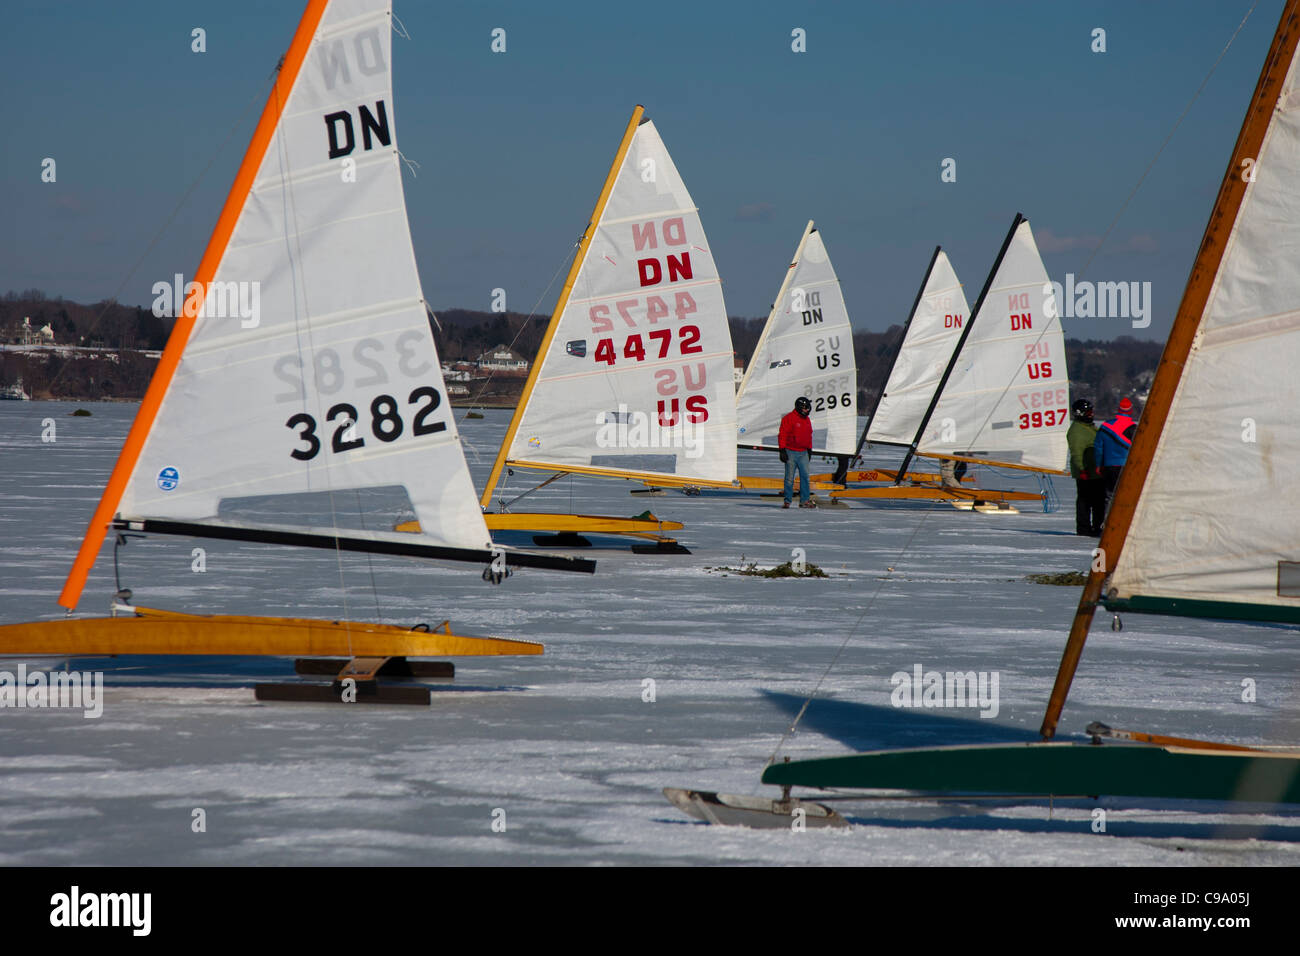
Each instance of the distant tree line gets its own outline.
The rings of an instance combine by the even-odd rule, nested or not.
[[[50,324],[57,344],[123,351],[117,356],[46,356],[44,362],[22,357],[23,353],[5,353],[0,368],[0,381],[11,384],[19,374],[33,394],[44,397],[95,398],[141,398],[155,362],[133,350],[160,350],[165,344],[172,320],[157,318],[147,309],[107,301],[83,305],[29,290],[0,297],[0,343],[16,341],[25,315],[34,329]],[[1066,340],[1072,397],[1088,397],[1106,415],[1123,394],[1141,399],[1148,390],[1163,344],[1124,336],[1111,340]],[[438,312],[430,324],[443,362],[473,361],[496,345],[507,345],[532,363],[537,353],[550,317],[453,309]],[[855,331],[852,342],[858,371],[859,409],[869,410],[888,376],[903,330],[897,324],[882,332]],[[748,365],[763,328],[765,318],[730,317],[734,354]],[[492,398],[508,401],[519,388],[518,380],[496,382]]]
[[[18,341],[24,318],[29,318],[33,330],[49,324],[54,334],[55,344],[120,349],[160,350],[164,347],[172,319],[158,318],[147,308],[122,305],[110,299],[84,306],[58,297],[48,298],[39,290],[28,290],[21,292],[8,292],[0,301],[0,342],[7,343]]]

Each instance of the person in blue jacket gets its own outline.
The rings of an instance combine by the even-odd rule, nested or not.
[[[1098,429],[1094,443],[1095,467],[1099,469],[1106,483],[1106,494],[1108,503],[1113,493],[1126,460],[1138,422],[1133,418],[1134,404],[1126,397],[1120,399],[1117,416],[1103,423]]]

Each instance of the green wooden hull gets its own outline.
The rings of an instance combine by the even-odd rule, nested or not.
[[[1300,607],[1186,599],[1159,598],[1136,595],[1125,599],[1107,599],[1103,602],[1107,610],[1119,613],[1127,612],[1185,617],[1193,617],[1240,621],[1278,622],[1295,624],[1300,622]]]
[[[763,783],[806,787],[920,791],[949,794],[1049,796],[1116,796],[1272,803],[1300,803],[1300,754],[1259,754],[1120,744],[1030,743],[1024,744],[979,745],[884,751],[768,765],[762,777]]]

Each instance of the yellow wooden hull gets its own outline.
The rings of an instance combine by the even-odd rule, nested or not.
[[[865,470],[852,470],[846,473],[846,481],[850,483],[863,482],[892,482],[897,479],[898,471],[894,469],[869,469]],[[941,481],[941,475],[937,473],[916,472],[909,471],[902,480],[937,483]],[[830,473],[820,473],[809,476],[815,482],[821,481],[830,482],[834,476]],[[966,475],[961,480],[967,483],[974,483],[974,476]]]
[[[662,532],[680,530],[685,526],[679,521],[537,512],[509,512],[505,513],[485,513],[484,517],[489,531],[527,531],[557,533],[594,534],[613,534],[659,540],[666,540]],[[421,530],[418,520],[396,524],[395,531],[416,534]]]
[[[421,657],[535,655],[544,653],[541,643],[453,634],[445,621],[438,630],[417,631],[397,626],[371,623],[295,618],[219,615],[197,615],[135,607],[135,614],[103,618],[71,618],[0,626],[0,656],[220,655],[354,657]]]
[[[784,486],[783,478],[779,478],[752,476],[739,476],[738,480],[744,491],[767,491],[772,490],[781,491]],[[829,482],[830,475],[824,476],[810,476],[813,491],[831,491],[844,487],[840,485]],[[798,488],[800,483],[796,476],[793,487]]]
[[[1036,493],[979,489],[962,489],[933,486],[886,486],[866,488],[852,488],[829,493],[832,499],[928,500],[997,502],[1002,501],[1041,501],[1043,496]]]

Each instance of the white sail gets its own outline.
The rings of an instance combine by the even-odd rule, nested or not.
[[[574,280],[572,291],[553,329],[549,349],[543,354],[507,455],[512,463],[562,470],[566,467],[595,468],[732,483],[736,476],[733,350],[720,281],[696,208],[652,122],[645,120],[636,129]]]
[[[836,275],[820,235],[811,220],[807,225],[736,397],[740,445],[777,448],[781,418],[792,410],[795,398],[806,395],[812,403],[813,450],[835,454],[851,454],[856,450],[857,430],[856,393],[857,387],[852,328]]]
[[[967,336],[918,445],[920,454],[970,457],[1059,473],[1067,467],[1066,433],[1069,426],[1069,388],[1065,360],[1064,337],[1047,273],[1026,220],[1018,221],[977,314],[973,315]]]
[[[1263,142],[1176,391],[1109,587],[1119,599],[1138,597],[1183,601],[1184,613],[1202,613],[1186,605],[1187,599],[1300,610],[1300,502],[1296,495],[1296,457],[1300,442],[1300,377],[1300,273],[1289,266],[1291,250],[1300,248],[1300,95],[1294,58]],[[1249,616],[1229,609],[1224,617]]]
[[[201,310],[120,502],[119,514],[126,519],[165,519],[241,525],[319,525],[304,513],[314,510],[328,527],[365,493],[394,488],[419,521],[421,536],[391,532],[370,535],[464,548],[490,547],[448,402],[414,259],[403,196],[391,76],[391,17],[389,0],[334,0],[324,12],[201,305]],[[263,520],[233,517],[232,503],[253,498],[261,500]],[[266,503],[312,493],[316,502],[299,509]]]
[[[879,403],[868,425],[867,441],[907,445],[914,441],[944,370],[950,361],[969,313],[967,299],[945,252],[937,250],[911,317]]]

